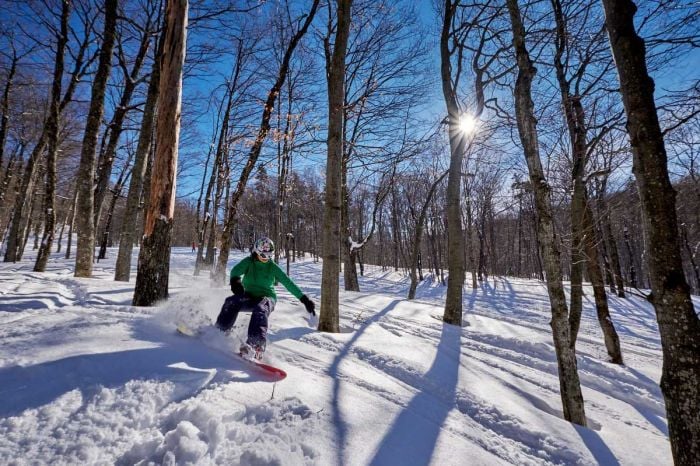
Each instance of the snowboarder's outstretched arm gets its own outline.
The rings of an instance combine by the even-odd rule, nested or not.
[[[244,294],[244,288],[241,281],[241,276],[248,270],[250,263],[251,259],[250,257],[246,257],[233,267],[230,273],[230,284],[231,290],[234,295],[240,295]]]
[[[273,265],[274,275],[277,280],[305,306],[307,312],[315,316],[315,305],[299,288],[285,273],[276,263],[272,262]]]

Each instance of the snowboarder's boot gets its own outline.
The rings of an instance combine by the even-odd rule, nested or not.
[[[261,360],[263,356],[265,350],[264,346],[257,345],[253,345],[249,343],[242,343],[239,349],[239,353],[241,357],[251,360],[252,359]]]

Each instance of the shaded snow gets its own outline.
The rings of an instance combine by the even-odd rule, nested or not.
[[[287,370],[288,378],[273,384],[232,356],[246,330],[248,315],[242,314],[231,337],[210,328],[228,291],[227,287],[212,288],[206,276],[192,277],[195,252],[175,248],[171,257],[171,299],[154,308],[132,308],[133,283],[112,282],[116,249],[108,252],[110,258],[95,265],[95,279],[73,279],[71,262],[54,255],[45,274],[31,272],[35,255],[29,252],[22,263],[0,265],[0,464],[332,465],[587,464],[671,465],[663,401],[658,385],[662,358],[653,310],[643,299],[610,297],[611,313],[620,335],[626,367],[609,364],[593,307],[592,292],[588,289],[578,346],[579,368],[590,428],[576,427],[562,419],[556,364],[549,325],[549,308],[545,286],[540,282],[499,277],[476,290],[464,289],[466,327],[447,326],[434,317],[442,314],[445,288],[426,280],[419,285],[416,301],[407,301],[408,278],[367,265],[367,277],[360,277],[361,293],[341,292],[341,334],[322,334],[310,327],[302,304],[280,288],[278,305],[272,316],[267,360]],[[291,264],[292,277],[317,303],[320,296],[320,265],[308,260]],[[173,328],[180,320],[203,331],[196,339],[176,335]]]

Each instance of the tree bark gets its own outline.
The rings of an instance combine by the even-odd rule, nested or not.
[[[45,218],[44,223],[44,232],[40,248],[38,252],[34,268],[34,272],[45,272],[50,255],[55,233],[56,213],[55,191],[56,187],[56,169],[59,133],[59,123],[61,92],[64,64],[64,56],[66,45],[68,41],[68,22],[70,14],[70,0],[63,0],[62,7],[60,32],[57,36],[57,46],[49,112],[46,124],[47,130],[47,141],[48,149],[46,169],[46,179],[44,197]]]
[[[90,106],[82,145],[77,184],[78,194],[78,209],[81,213],[77,217],[76,225],[78,236],[76,254],[75,277],[91,277],[95,245],[95,227],[93,222],[94,212],[94,181],[96,158],[96,150],[98,135],[104,111],[104,100],[107,81],[110,74],[112,63],[112,53],[115,40],[117,16],[117,0],[105,0],[105,21],[103,37],[97,71],[93,82]]]
[[[681,238],[682,244],[688,256],[698,289],[700,291],[700,266],[695,259],[696,253],[691,246],[688,239],[688,233],[687,228],[685,224],[681,224]]]
[[[343,136],[345,91],[345,60],[350,29],[352,0],[336,0],[337,27],[333,49],[327,68],[328,100],[329,109],[328,128],[328,148],[326,170],[325,209],[324,213],[322,254],[323,258],[320,315],[318,331],[339,333],[339,281],[342,240],[341,234],[342,180],[342,160],[344,152],[344,140]]]
[[[182,79],[186,48],[186,31],[188,19],[188,0],[172,0],[167,3],[165,15],[165,27],[163,48],[158,58],[160,62],[159,93],[160,100],[156,125],[156,151],[153,165],[149,203],[147,208],[143,242],[140,250],[134,294],[132,304],[136,306],[151,306],[157,301],[168,297],[170,250],[170,244],[175,204],[177,165],[181,117],[182,93]]]
[[[531,95],[532,84],[536,71],[526,47],[525,32],[517,0],[506,0],[513,31],[513,44],[516,54],[518,72],[515,87],[515,106],[518,131],[523,148],[535,197],[540,244],[542,253],[552,314],[551,324],[557,361],[564,418],[569,421],[584,426],[586,422],[583,398],[577,369],[575,353],[569,346],[569,338],[568,313],[562,280],[562,274],[557,240],[553,222],[549,187],[540,160],[534,105]]]
[[[440,41],[442,90],[448,113],[448,128],[450,147],[450,160],[446,196],[447,234],[447,247],[452,253],[447,256],[448,280],[443,319],[445,323],[461,326],[462,322],[462,295],[465,272],[464,256],[462,252],[464,248],[464,240],[462,231],[461,206],[461,171],[466,142],[466,136],[460,133],[459,127],[460,109],[457,101],[456,92],[452,84],[452,73],[450,48],[454,15],[460,1],[445,0],[445,9]]]
[[[663,355],[661,387],[665,399],[671,447],[675,464],[680,465],[696,464],[700,455],[700,322],[690,297],[689,287],[683,273],[676,214],[675,191],[669,179],[665,146],[654,99],[654,83],[647,71],[645,43],[636,33],[634,19],[637,8],[631,0],[603,0],[608,34],[619,77],[621,94],[627,118],[627,129],[632,147],[633,167],[642,205],[644,230],[648,236],[650,246],[647,256],[652,294],[648,297],[655,309],[659,326]]]

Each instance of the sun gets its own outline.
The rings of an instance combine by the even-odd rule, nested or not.
[[[474,133],[477,127],[477,120],[472,115],[468,114],[461,114],[459,121],[459,125],[460,131],[466,135],[470,135],[470,134]]]

